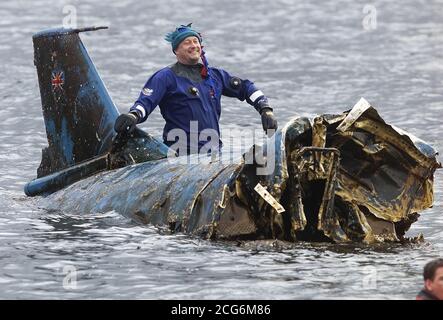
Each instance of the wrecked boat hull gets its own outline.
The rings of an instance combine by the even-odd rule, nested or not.
[[[185,162],[180,158],[171,158],[145,162],[116,170],[104,172],[76,183],[48,197],[54,207],[73,212],[99,213],[113,210],[142,223],[166,226],[173,232],[183,232],[211,239],[279,239],[289,241],[379,242],[384,241],[401,241],[410,225],[417,220],[419,212],[432,205],[432,191],[433,173],[440,165],[435,158],[437,152],[421,141],[398,131],[384,122],[377,113],[365,100],[361,100],[351,111],[340,115],[323,115],[314,119],[294,118],[268,142],[273,148],[255,146],[236,163],[226,163],[221,156],[216,159],[192,155]],[[284,211],[280,212],[255,190],[257,185],[264,187]],[[271,165],[274,169],[269,174],[259,175],[257,170]],[[351,124],[347,123],[357,110],[362,107],[366,108]],[[189,164],[193,157],[199,159],[197,164]]]
[[[314,118],[293,118],[262,146],[252,146],[250,150],[235,161],[226,161],[223,153],[209,157],[198,156],[176,157],[166,145],[139,129],[127,138],[112,136],[112,127],[118,112],[77,34],[85,29],[56,29],[39,33],[34,36],[35,56],[49,146],[44,151],[36,179],[27,184],[24,191],[31,196],[41,196],[40,203],[44,208],[89,214],[115,211],[142,223],[164,226],[175,232],[183,232],[211,239],[279,239],[289,241],[379,242],[384,241],[403,241],[405,233],[423,210],[431,206],[433,201],[433,173],[441,166],[436,157],[437,152],[426,143],[386,123],[366,100],[362,99],[350,110],[338,115],[320,115]]]

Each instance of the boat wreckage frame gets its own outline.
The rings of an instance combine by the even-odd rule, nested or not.
[[[36,178],[25,186],[25,193],[30,196],[40,195],[39,200],[45,208],[94,214],[113,210],[142,223],[168,227],[173,232],[183,232],[209,239],[243,240],[274,239],[289,241],[376,242],[405,241],[405,233],[419,217],[419,212],[433,205],[433,175],[436,169],[441,167],[435,150],[420,139],[384,122],[375,109],[363,98],[350,110],[336,115],[320,115],[313,118],[295,117],[262,146],[255,145],[235,162],[222,161],[223,156],[199,158],[197,163],[191,164],[169,157],[170,149],[160,141],[138,128],[130,137],[115,137],[112,127],[118,113],[79,37],[79,33],[90,29],[58,29],[41,32],[34,36],[35,62],[37,69],[48,140]]]

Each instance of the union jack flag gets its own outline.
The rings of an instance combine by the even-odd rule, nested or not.
[[[56,89],[60,89],[63,90],[64,79],[64,75],[63,71],[53,71],[52,74],[51,78],[52,88],[55,92]]]

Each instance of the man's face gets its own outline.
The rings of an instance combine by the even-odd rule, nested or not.
[[[443,267],[441,267],[436,270],[435,275],[433,280],[427,279],[425,283],[426,289],[430,292],[440,300],[443,300]]]
[[[184,39],[179,45],[175,51],[177,59],[181,63],[190,65],[197,64],[199,60],[201,52],[201,46],[199,41],[197,37],[193,36]]]

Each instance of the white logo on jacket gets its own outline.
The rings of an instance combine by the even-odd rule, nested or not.
[[[153,89],[147,88],[143,88],[142,93],[147,96],[151,96],[153,92]]]

